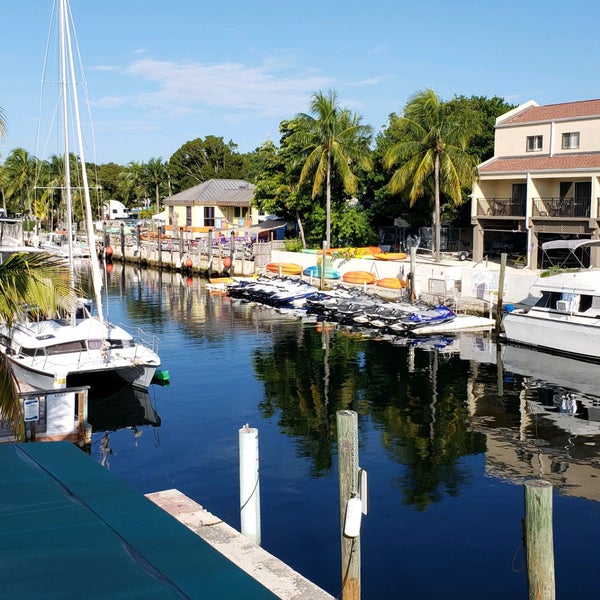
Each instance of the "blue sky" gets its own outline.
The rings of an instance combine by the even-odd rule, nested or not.
[[[429,86],[445,100],[455,95],[499,96],[516,105],[531,99],[546,104],[599,98],[600,4],[582,0],[557,3],[535,0],[507,0],[501,2],[422,0],[348,0],[344,2],[271,0],[211,2],[192,0],[70,0],[87,81],[95,132],[95,151],[87,161],[125,163],[160,158],[167,160],[184,142],[211,134],[237,143],[239,152],[252,151],[268,139],[278,143],[280,122],[308,109],[313,93],[336,89],[341,105],[357,112],[377,132],[387,123],[390,112],[401,113],[410,95]],[[41,154],[37,131],[43,63],[53,0],[21,0],[3,4],[0,40],[0,103],[8,122],[8,136],[0,145],[0,163],[13,148],[22,147],[44,159],[58,149]]]

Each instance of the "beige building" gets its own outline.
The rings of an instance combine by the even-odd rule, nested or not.
[[[544,267],[541,246],[543,242],[558,239],[600,239],[600,216],[598,204],[600,197],[600,99],[542,106],[530,100],[496,119],[494,157],[478,166],[479,179],[473,187],[472,196],[471,221],[474,227],[473,238],[473,260],[478,260],[505,252],[532,269]],[[592,266],[600,266],[600,253],[596,251],[591,254]]]
[[[168,215],[167,230],[183,230],[196,233],[205,233],[209,231],[221,231],[247,227],[258,223],[259,213],[258,209],[252,206],[251,202],[253,195],[254,185],[242,180],[220,179],[212,179],[166,198],[163,203],[167,207]]]

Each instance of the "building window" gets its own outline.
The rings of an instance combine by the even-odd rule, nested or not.
[[[234,218],[244,218],[245,216],[245,207],[235,206],[233,211],[234,213]]]
[[[527,152],[540,151],[542,150],[543,136],[539,135],[533,136],[527,136]]]
[[[192,207],[190,206],[186,206],[186,225],[187,227],[191,227],[192,225]]]
[[[215,211],[214,206],[204,206],[204,227],[214,227],[215,223],[215,217],[214,215]]]
[[[562,134],[562,149],[578,149],[580,146],[580,132],[569,132]]]

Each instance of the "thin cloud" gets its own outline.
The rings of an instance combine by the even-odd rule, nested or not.
[[[160,110],[173,117],[184,112],[211,109],[218,109],[233,113],[250,113],[257,116],[289,116],[306,109],[312,95],[316,90],[332,87],[332,79],[313,72],[305,72],[283,77],[279,76],[263,66],[249,67],[240,63],[205,64],[194,62],[180,63],[144,58],[133,62],[125,69],[124,74],[139,80],[144,80],[153,85],[153,90],[122,98],[122,103],[136,104],[149,110]],[[97,104],[117,105],[117,96],[101,100]]]

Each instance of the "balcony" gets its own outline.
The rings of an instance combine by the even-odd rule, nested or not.
[[[511,198],[477,198],[477,216],[502,217],[525,217],[525,201]]]
[[[571,198],[533,198],[532,211],[532,217],[541,217],[568,218],[590,218],[591,199]]]

